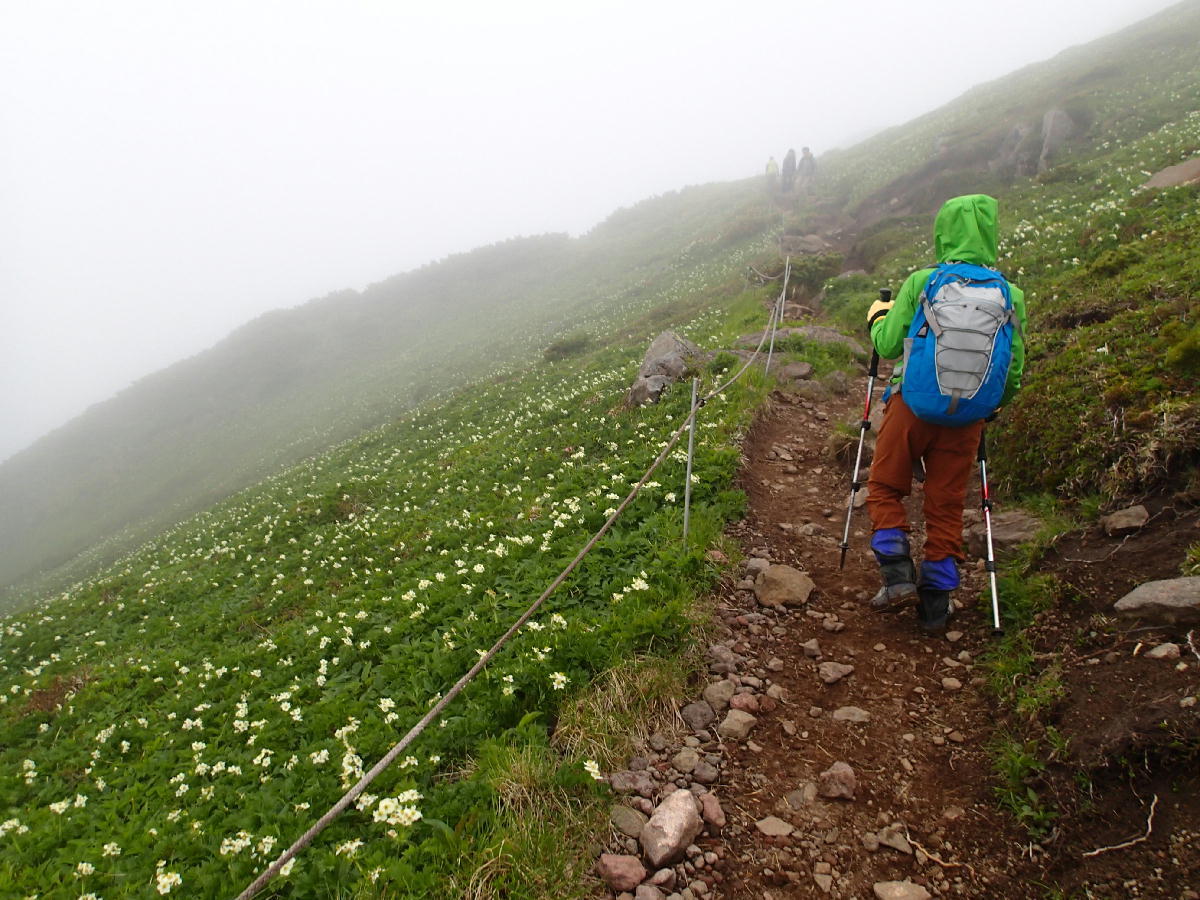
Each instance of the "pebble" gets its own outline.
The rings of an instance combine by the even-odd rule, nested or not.
[[[869,722],[871,718],[871,714],[867,711],[861,708],[854,706],[846,706],[836,709],[832,714],[832,719],[839,721],[844,721],[859,724]]]
[[[819,643],[815,638],[802,644],[801,648],[807,658],[818,658],[822,655]]]
[[[855,772],[851,766],[844,762],[839,761],[834,763],[831,767],[820,774],[818,782],[818,791],[820,796],[830,799],[853,799],[857,784]]]
[[[791,835],[795,830],[794,826],[775,816],[769,816],[756,822],[756,827],[761,833],[770,837],[785,837]]]
[[[962,683],[959,679],[952,677],[944,677],[941,682],[943,689],[949,691],[959,691],[962,687]]]
[[[882,652],[887,649],[885,643],[876,643],[872,648],[877,652]]]
[[[963,636],[963,632],[955,630],[946,632],[945,636],[946,640],[952,643],[957,643]]]
[[[1155,659],[1176,660],[1180,658],[1180,648],[1178,644],[1169,642],[1158,645],[1146,653],[1145,657],[1151,659]]]

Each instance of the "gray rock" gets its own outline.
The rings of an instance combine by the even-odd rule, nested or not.
[[[793,833],[796,829],[791,824],[775,816],[769,816],[756,822],[756,827],[762,834],[773,837],[787,836]]]
[[[640,835],[642,829],[648,820],[648,817],[639,811],[623,805],[614,805],[610,812],[610,820],[614,827],[623,834],[629,837],[636,838]]]
[[[730,710],[718,728],[718,733],[721,737],[732,740],[745,740],[751,730],[757,723],[756,717],[746,711],[736,710]]]
[[[648,377],[638,377],[631,386],[627,396],[627,403],[632,406],[639,406],[658,402],[666,388],[672,383],[671,379],[661,375],[656,375]]]
[[[889,847],[905,854],[911,855],[913,851],[912,847],[905,835],[903,825],[899,823],[894,823],[876,833],[880,845]]]
[[[1144,187],[1159,188],[1187,185],[1200,182],[1200,156],[1190,160],[1168,167],[1157,172],[1145,183]]]
[[[992,515],[993,544],[997,557],[1020,544],[1029,542],[1035,538],[1042,525],[1041,520],[1022,512],[1014,510]],[[970,553],[979,558],[986,558],[986,525],[982,521],[970,526],[966,532],[966,540]]]
[[[854,706],[845,706],[839,708],[832,713],[832,718],[835,720],[861,724],[870,721],[871,716],[869,712],[858,707]]]
[[[653,885],[647,884],[642,884],[637,887],[634,896],[634,900],[664,900],[665,896],[659,888]]]
[[[819,664],[818,669],[819,676],[825,684],[831,685],[854,672],[854,666],[830,661]]]
[[[615,793],[622,794],[636,794],[648,798],[654,796],[657,790],[657,786],[652,776],[646,771],[621,771],[610,774],[608,778],[610,785]]]
[[[1136,532],[1146,525],[1150,517],[1146,508],[1142,504],[1116,511],[1101,518],[1100,523],[1105,533],[1111,537],[1125,536]]]
[[[824,893],[830,893],[833,883],[833,879],[830,874],[822,873],[814,873],[813,878],[819,889]]]
[[[736,685],[728,679],[724,679],[706,686],[703,692],[703,699],[717,712],[723,712],[728,706],[730,700],[736,692]]]
[[[668,331],[661,334],[653,341],[645,353],[639,372],[641,377],[664,376],[677,381],[688,368],[689,362],[702,354],[696,345],[673,332]]]
[[[818,640],[814,638],[800,645],[804,655],[809,658],[818,658],[822,655],[820,646]]]
[[[752,577],[756,577],[769,568],[771,564],[769,560],[755,557],[747,560],[744,567],[747,574]]]
[[[847,763],[839,761],[834,763],[830,768],[819,774],[817,786],[819,795],[827,799],[853,799],[857,785],[856,777],[853,769]]]
[[[1060,108],[1051,108],[1043,115],[1042,130],[1043,141],[1041,153],[1038,160],[1038,173],[1042,172],[1050,167],[1052,159],[1075,132],[1077,127],[1071,116],[1065,111]]]
[[[872,886],[877,900],[930,900],[931,894],[923,887],[908,881],[892,881],[888,882],[877,882]]]
[[[645,868],[636,856],[609,854],[602,854],[597,864],[597,873],[613,891],[631,891],[646,878],[647,873]]]
[[[959,679],[952,677],[944,677],[941,681],[943,689],[951,692],[960,690],[962,688],[962,684]]]
[[[707,702],[702,700],[686,705],[681,711],[681,716],[692,731],[698,731],[708,727],[717,718],[712,708]]]
[[[782,367],[779,372],[779,377],[784,380],[789,381],[798,381],[810,378],[813,372],[813,366],[807,362],[795,362]]]
[[[686,848],[702,830],[703,825],[696,798],[688,790],[677,790],[668,796],[659,806],[642,831],[640,841],[645,855],[656,868],[680,860]]]
[[[677,876],[673,868],[660,868],[649,880],[650,884],[669,891],[674,889],[677,881]]]
[[[800,606],[806,604],[816,586],[809,576],[790,566],[782,565],[772,565],[758,576],[754,590],[758,601],[765,606],[784,607]]]
[[[690,747],[684,747],[673,757],[672,762],[673,767],[679,772],[685,774],[690,774],[695,768],[700,759],[699,753],[694,749]]]
[[[1173,579],[1149,582],[1139,586],[1116,602],[1114,609],[1119,615],[1141,619],[1157,624],[1200,625],[1200,575]]]
[[[700,760],[696,765],[692,773],[692,778],[697,784],[708,785],[715,783],[719,777],[719,772],[716,766],[704,760]]]

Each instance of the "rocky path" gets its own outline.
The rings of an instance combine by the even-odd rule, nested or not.
[[[870,613],[864,602],[878,587],[865,510],[857,510],[846,569],[837,570],[848,477],[829,451],[836,422],[857,422],[859,399],[849,391],[822,399],[813,391],[776,393],[744,444],[743,486],[750,498],[750,513],[732,530],[747,555],[741,570],[718,597],[719,640],[708,649],[709,672],[683,710],[678,733],[654,735],[627,771],[612,774],[613,788],[627,798],[613,809],[614,838],[597,869],[614,894],[627,900],[826,897],[881,898],[1042,896],[1035,887],[1013,876],[1022,866],[1023,835],[996,808],[989,786],[989,761],[984,747],[991,715],[973,662],[988,640],[987,609],[962,609],[946,637],[930,638],[917,632],[913,611],[887,618]],[[972,571],[958,596],[973,604],[983,579]]]

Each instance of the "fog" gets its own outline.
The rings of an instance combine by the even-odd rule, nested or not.
[[[590,2],[391,2],[21,3],[4,0],[0,18],[0,460],[149,372],[201,350],[257,314],[345,288],[357,288],[456,251],[522,234],[585,231],[618,207],[688,184],[739,178],[761,172],[767,158],[807,144],[818,154],[934,108],[974,85],[1120,28],[1172,4],[1155,0],[1009,0],[998,2]]]

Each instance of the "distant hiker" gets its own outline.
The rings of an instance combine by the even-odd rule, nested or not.
[[[766,167],[766,183],[768,193],[772,195],[776,194],[778,190],[779,170],[778,164],[772,155],[768,161]]]
[[[797,166],[796,155],[794,149],[789,149],[785,157],[782,167],[782,189],[784,193],[791,193],[796,178]]]
[[[962,562],[962,516],[967,484],[980,443],[984,421],[1019,390],[1024,363],[1025,305],[1022,290],[1008,283],[993,267],[997,260],[997,200],[987,195],[967,195],[948,200],[936,216],[934,230],[937,267],[922,269],[908,276],[895,301],[875,301],[868,314],[871,341],[882,358],[904,357],[884,396],[886,406],[869,475],[867,504],[873,530],[871,545],[880,567],[884,586],[870,602],[874,611],[887,612],[917,605],[919,626],[930,632],[942,631],[953,611],[949,593],[959,586],[958,562]],[[908,523],[902,500],[911,492],[912,479],[923,463],[925,475],[924,502],[926,537],[919,575],[911,556]]]
[[[801,193],[807,194],[811,193],[814,185],[816,173],[816,161],[811,152],[810,147],[802,147],[802,155],[797,165],[796,174],[798,178]]]

